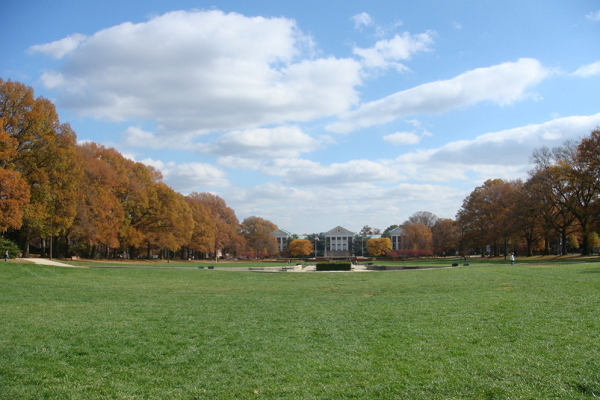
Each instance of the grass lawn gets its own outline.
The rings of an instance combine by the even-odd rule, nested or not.
[[[548,265],[473,265],[450,269],[345,273],[293,273],[269,274],[199,269],[77,269],[39,266],[12,261],[0,264],[0,399],[475,399],[587,399],[600,398],[600,264]]]

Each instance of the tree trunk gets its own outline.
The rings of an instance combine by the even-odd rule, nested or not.
[[[66,235],[65,236],[65,257],[67,258],[71,257],[70,248],[70,237]]]
[[[46,238],[42,238],[41,241],[41,248],[40,257],[42,258],[46,258],[47,256],[46,242]]]
[[[22,250],[23,256],[24,258],[28,258],[30,255],[29,247],[30,237],[30,232],[31,230],[29,226],[28,226],[26,230],[24,241],[22,244]]]
[[[558,245],[561,246],[561,255],[566,255],[567,253],[567,249],[568,243],[566,230],[563,230],[561,233],[561,243]]]
[[[581,256],[586,256],[590,254],[589,247],[589,234],[587,231],[587,225],[585,228],[581,227],[583,228],[582,247],[582,251]]]

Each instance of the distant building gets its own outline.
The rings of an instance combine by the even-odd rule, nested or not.
[[[324,257],[329,258],[349,258],[359,254],[353,254],[353,241],[356,233],[340,226],[338,226],[324,233],[325,239],[325,250]],[[399,250],[407,248],[408,242],[405,230],[401,227],[397,227],[389,232],[392,245],[392,250]],[[294,237],[306,239],[306,235],[298,236],[282,229],[276,229],[273,233],[276,239],[280,253],[286,251],[290,237]],[[368,238],[380,238],[382,235],[368,235]]]
[[[352,252],[353,246],[353,238],[355,233],[340,226],[338,226],[323,234],[327,241],[326,245],[325,256],[331,258],[347,258],[353,256]]]
[[[397,227],[395,228],[389,232],[391,241],[392,243],[392,250],[397,250],[406,249],[407,245],[406,234],[405,230],[401,227]]]
[[[282,229],[278,229],[273,232],[273,234],[276,239],[278,246],[279,251],[280,253],[286,250],[287,250],[288,241],[289,239],[292,235],[291,233]]]

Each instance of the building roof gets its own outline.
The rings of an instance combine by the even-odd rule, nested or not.
[[[389,232],[390,236],[400,236],[404,234],[405,234],[405,230],[401,227],[397,227],[395,228]]]
[[[273,232],[273,234],[274,236],[279,237],[286,237],[286,238],[291,236],[292,234],[289,232],[285,230],[281,229],[278,229]]]
[[[323,234],[327,237],[334,236],[354,236],[355,233],[344,228],[340,226],[338,226]]]

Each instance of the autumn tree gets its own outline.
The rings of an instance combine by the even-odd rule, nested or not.
[[[591,232],[588,239],[588,243],[590,247],[592,253],[593,253],[593,249],[596,248],[600,247],[600,236],[595,232]]]
[[[18,172],[30,187],[30,201],[23,211],[23,220],[24,252],[27,256],[29,242],[33,235],[45,239],[48,235],[59,234],[69,228],[74,219],[76,211],[76,203],[75,199],[81,171],[75,152],[75,135],[69,125],[60,123],[54,105],[49,101],[41,97],[35,98],[32,88],[19,83],[0,79],[0,116],[2,136],[5,140],[8,134],[12,147],[16,142],[16,152],[10,161],[10,169]]]
[[[581,246],[583,255],[589,255],[588,237],[592,231],[596,216],[596,210],[600,193],[600,185],[597,179],[599,174],[595,168],[595,163],[593,146],[597,145],[596,141],[600,142],[600,132],[583,141],[578,145],[573,141],[566,141],[563,146],[551,149],[543,148],[536,150],[533,157],[536,166],[534,171],[544,178],[546,186],[550,188],[550,192],[556,205],[564,208],[575,217],[582,232],[582,242]]]
[[[229,250],[235,253],[242,250],[245,245],[245,241],[243,237],[239,232],[240,231],[239,222],[233,210],[227,206],[225,201],[218,196],[208,193],[197,193],[193,192],[188,197],[199,202],[208,210],[215,233],[214,241],[211,245],[211,252],[216,255],[220,250]]]
[[[560,201],[560,196],[558,196],[560,186],[554,176],[558,171],[552,168],[544,168],[532,172],[532,175],[526,183],[526,190],[532,197],[535,201],[534,212],[535,217],[539,220],[539,226],[543,241],[544,254],[551,254],[551,242],[556,238],[560,238],[559,245],[563,246],[557,251],[566,254],[568,236],[573,233],[578,229],[575,217],[564,202]]]
[[[22,224],[24,210],[30,200],[29,187],[18,172],[10,170],[4,168],[0,168],[0,231],[5,232],[8,228],[19,229]]]
[[[498,256],[502,247],[506,256],[507,251],[508,239],[512,233],[514,221],[511,217],[510,210],[516,198],[513,196],[514,184],[500,179],[488,180],[482,186],[476,187],[463,202],[461,209],[457,212],[457,219],[463,231],[463,238],[477,247],[483,248],[487,245],[491,245],[494,256]]]
[[[392,251],[392,246],[390,238],[383,237],[381,238],[372,238],[367,241],[366,245],[368,253],[376,257],[380,256],[384,256],[388,254],[388,253]]]
[[[600,128],[597,128],[590,133],[589,137],[583,138],[577,148],[576,159],[579,184],[576,198],[581,202],[581,215],[590,215],[588,227],[582,224],[582,220],[578,218],[585,236],[583,243],[584,250],[584,254],[589,254],[589,250],[594,246],[589,242],[593,235],[593,229],[598,228],[600,223],[600,159]],[[589,204],[585,204],[588,199],[585,192],[581,193],[587,183],[593,186],[589,193]]]
[[[368,251],[366,245],[369,239],[374,235],[380,235],[380,229],[370,227],[369,225],[365,225],[360,231],[359,233],[354,235],[352,239],[352,250],[354,254],[359,254],[362,256]]]
[[[278,248],[276,239],[273,233],[277,228],[277,226],[268,220],[256,216],[252,216],[242,220],[241,227],[241,233],[246,242],[246,247],[247,251],[256,255],[272,255],[278,253]]]
[[[438,218],[431,229],[432,237],[432,244],[434,251],[438,254],[454,254],[459,246],[458,242],[459,238],[458,227],[456,223],[453,219],[445,218]]]
[[[154,245],[161,249],[165,249],[174,252],[178,250],[190,241],[194,227],[194,223],[191,211],[183,195],[176,192],[165,184],[161,182],[155,184],[156,197],[150,205],[146,238],[148,245]]]
[[[25,208],[29,202],[30,198],[30,191],[28,185],[19,172],[11,168],[14,166],[13,161],[17,154],[17,140],[9,135],[4,129],[4,119],[0,117],[0,231],[5,232],[8,228],[18,229],[21,227]]]
[[[202,253],[206,256],[210,252],[214,251],[214,244],[216,237],[216,227],[212,220],[208,210],[199,200],[189,196],[186,196],[186,200],[191,211],[194,224],[194,228],[190,240],[186,246],[189,249],[193,251]]]
[[[438,218],[435,214],[427,211],[419,211],[410,216],[404,223],[403,226],[420,223],[424,225],[430,229],[432,229],[436,222]]]
[[[104,245],[108,248],[116,248],[120,246],[119,234],[125,217],[123,205],[114,192],[114,185],[120,180],[117,172],[102,156],[105,151],[104,147],[91,143],[87,143],[77,146],[77,153],[82,161],[83,175],[80,185],[87,189],[79,191],[77,199],[77,211],[75,221],[67,233],[68,239],[75,238],[90,246],[90,251],[92,258],[98,245]]]
[[[377,235],[381,234],[381,233],[380,229],[376,228],[373,228],[365,224],[359,233],[360,235],[364,236]]]
[[[417,250],[432,251],[432,230],[424,224],[420,222],[417,222],[402,226],[406,235],[408,242],[408,247],[413,250]]]
[[[514,197],[513,205],[509,211],[509,218],[513,223],[514,238],[516,242],[524,242],[527,248],[527,257],[532,256],[535,249],[541,241],[545,234],[544,226],[544,213],[547,211],[545,207],[545,202],[538,197],[539,193],[535,186],[535,182],[530,180],[525,183],[517,179],[514,183],[514,190],[512,194]]]
[[[296,239],[291,241],[288,249],[292,257],[300,257],[307,256],[314,252],[314,248],[310,240],[304,239]]]

